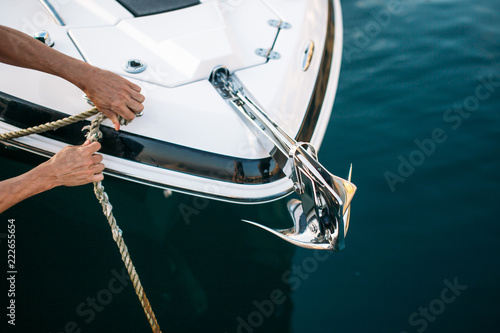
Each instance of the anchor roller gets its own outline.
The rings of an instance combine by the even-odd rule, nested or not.
[[[343,249],[345,245],[344,239],[349,225],[350,215],[350,204],[357,188],[351,181],[352,165],[347,180],[343,179],[332,174],[323,166],[319,162],[315,148],[309,143],[296,141],[289,135],[265,113],[245,90],[240,81],[223,66],[214,69],[210,77],[210,81],[214,87],[225,100],[240,116],[258,138],[263,147],[267,149],[278,165],[293,183],[293,188],[301,198],[289,200],[288,209],[294,224],[289,229],[273,229],[255,222],[243,220],[270,232],[293,244],[306,248],[338,251]]]

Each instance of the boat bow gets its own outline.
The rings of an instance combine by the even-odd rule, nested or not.
[[[349,173],[348,181],[333,175],[323,166],[319,163],[316,150],[312,144],[304,142],[298,142],[269,117],[266,113],[246,91],[240,80],[224,67],[217,67],[212,73],[210,81],[223,99],[231,106],[258,138],[262,146],[266,149],[283,171],[292,181],[295,192],[300,195],[301,200],[292,199],[289,203],[288,208],[295,225],[289,229],[275,230],[255,222],[245,221],[258,226],[296,245],[307,248],[332,250],[338,251],[344,248],[344,238],[349,224],[350,212],[350,204],[357,187],[351,182],[352,168]]]

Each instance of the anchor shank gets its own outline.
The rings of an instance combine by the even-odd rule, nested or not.
[[[220,67],[213,70],[210,80],[215,89],[240,116],[256,136],[261,144],[270,154],[282,170],[293,182],[295,192],[301,196],[301,201],[295,199],[288,207],[294,223],[294,227],[282,230],[274,230],[254,222],[247,221],[275,234],[284,239],[299,246],[318,249],[341,250],[344,246],[344,239],[349,220],[349,207],[356,188],[351,182],[333,175],[319,163],[315,149],[310,143],[298,142],[294,139],[268,116],[254,101],[248,94],[236,77],[230,75],[229,71],[224,67]]]

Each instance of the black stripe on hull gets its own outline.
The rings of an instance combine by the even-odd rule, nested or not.
[[[271,157],[259,159],[245,159],[208,152],[150,138],[123,131],[118,132],[111,128],[101,125],[103,135],[101,152],[108,155],[156,167],[214,180],[242,184],[262,184],[274,182],[285,177],[275,161]],[[317,80],[301,127],[296,137],[297,141],[309,141],[313,134],[323,104],[330,75],[330,71],[333,54],[334,25],[332,16],[333,8],[332,2],[329,0],[327,36]],[[26,128],[67,117],[67,114],[35,104],[25,100],[0,92],[0,121],[21,128]],[[55,131],[46,132],[40,135],[68,144],[77,145],[84,143],[84,136],[81,130],[83,126],[88,125],[89,121],[86,121],[64,127]],[[129,178],[135,181],[141,181],[137,176],[120,175],[124,178]],[[45,155],[51,155],[47,152],[41,152]],[[34,151],[41,151],[38,149],[30,149]],[[153,184],[159,187],[163,184]],[[114,173],[120,176],[119,171]],[[31,147],[22,147],[28,149]]]

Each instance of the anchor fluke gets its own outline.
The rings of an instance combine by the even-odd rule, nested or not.
[[[263,147],[267,149],[283,172],[291,179],[295,192],[300,196],[300,200],[292,199],[288,204],[288,209],[294,223],[292,228],[276,230],[255,222],[244,220],[243,221],[257,226],[274,234],[291,243],[302,247],[314,249],[325,249],[338,251],[344,248],[344,239],[349,224],[350,212],[350,204],[357,187],[351,182],[352,164],[349,173],[348,180],[333,175],[319,163],[315,148],[309,143],[296,141],[270,118],[247,92],[239,80],[229,72],[227,68],[221,66],[214,69],[210,78],[211,83],[220,95],[255,133]]]
[[[333,187],[343,189],[338,193],[339,202],[348,204],[348,206],[338,205],[333,204],[332,206],[320,205],[311,206],[308,214],[304,214],[304,205],[303,201],[296,199],[292,199],[287,203],[288,210],[294,223],[293,227],[286,229],[274,229],[252,221],[242,220],[247,223],[257,226],[297,246],[305,248],[338,251],[344,249],[344,238],[347,233],[350,219],[350,203],[356,189],[356,187],[350,182],[352,173],[352,165],[347,181],[335,176],[331,176],[335,179],[336,186]],[[332,197],[327,201],[321,192],[317,194],[322,202],[331,201]],[[305,201],[307,207],[308,196],[304,192],[302,196],[306,195]]]
[[[333,246],[329,241],[325,242],[318,234],[318,224],[315,222],[308,224],[304,216],[302,208],[302,201],[295,199],[293,199],[288,202],[288,209],[294,223],[293,227],[286,229],[273,229],[255,222],[247,220],[242,220],[242,221],[259,227],[297,246],[312,249],[333,250]]]

